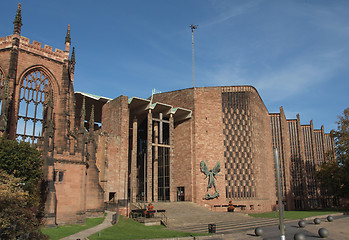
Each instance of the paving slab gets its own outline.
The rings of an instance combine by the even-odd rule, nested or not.
[[[318,236],[318,230],[321,228],[325,228],[329,231],[329,235],[327,239],[332,240],[342,240],[349,239],[349,216],[347,215],[340,218],[335,218],[333,222],[329,222],[323,218],[322,221],[319,225],[312,223],[307,224],[306,229],[315,235]]]

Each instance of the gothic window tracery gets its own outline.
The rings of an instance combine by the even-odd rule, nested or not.
[[[45,73],[39,69],[33,69],[25,75],[21,85],[19,101],[19,107],[17,127],[17,135],[16,133],[17,140],[30,142],[35,144],[42,136],[43,128],[45,119],[46,109],[48,105],[48,101],[52,88],[49,79]]]

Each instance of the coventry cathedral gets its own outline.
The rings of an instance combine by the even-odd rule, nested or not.
[[[326,153],[334,148],[333,139],[322,129],[314,129],[312,123],[301,126],[299,114],[295,119],[286,119],[283,109],[278,113],[269,113],[256,89],[251,86],[230,86],[190,88],[155,94],[147,99],[122,95],[113,99],[74,91],[75,51],[71,46],[70,25],[62,39],[65,44],[64,50],[56,49],[21,35],[22,21],[20,4],[14,22],[13,35],[0,37],[0,137],[30,142],[43,152],[45,178],[48,182],[48,193],[46,205],[46,224],[60,224],[84,221],[86,217],[101,215],[107,203],[118,203],[121,213],[126,215],[130,204],[135,203],[190,201],[213,210],[217,206],[226,204],[231,200],[236,204],[244,205],[246,212],[262,212],[271,211],[276,202],[276,182],[273,149],[277,148],[280,156],[283,203],[286,209],[308,209],[335,205],[336,201],[321,188],[315,178],[315,171],[326,159]]]

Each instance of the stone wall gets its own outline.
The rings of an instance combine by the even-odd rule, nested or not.
[[[101,173],[100,180],[105,192],[104,199],[105,202],[109,201],[109,193],[115,193],[115,200],[123,200],[127,199],[128,180],[129,144],[129,121],[128,98],[127,96],[121,96],[113,100],[103,106],[101,135],[100,133],[98,142],[97,159],[97,165],[102,174]]]
[[[76,222],[83,223],[85,220],[86,214],[85,216],[86,194],[85,190],[86,180],[86,165],[82,162],[78,162],[74,164],[62,160],[55,163],[55,171],[61,171],[64,173],[63,177],[63,181],[56,181],[55,184],[56,194],[57,198],[56,223],[59,224],[75,223]]]

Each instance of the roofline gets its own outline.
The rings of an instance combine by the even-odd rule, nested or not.
[[[98,96],[93,94],[85,93],[77,91],[75,91],[74,94],[80,94],[87,97],[94,99],[98,101],[98,100],[103,99],[107,100],[108,102],[112,100],[113,100],[113,99],[101,96]]]

